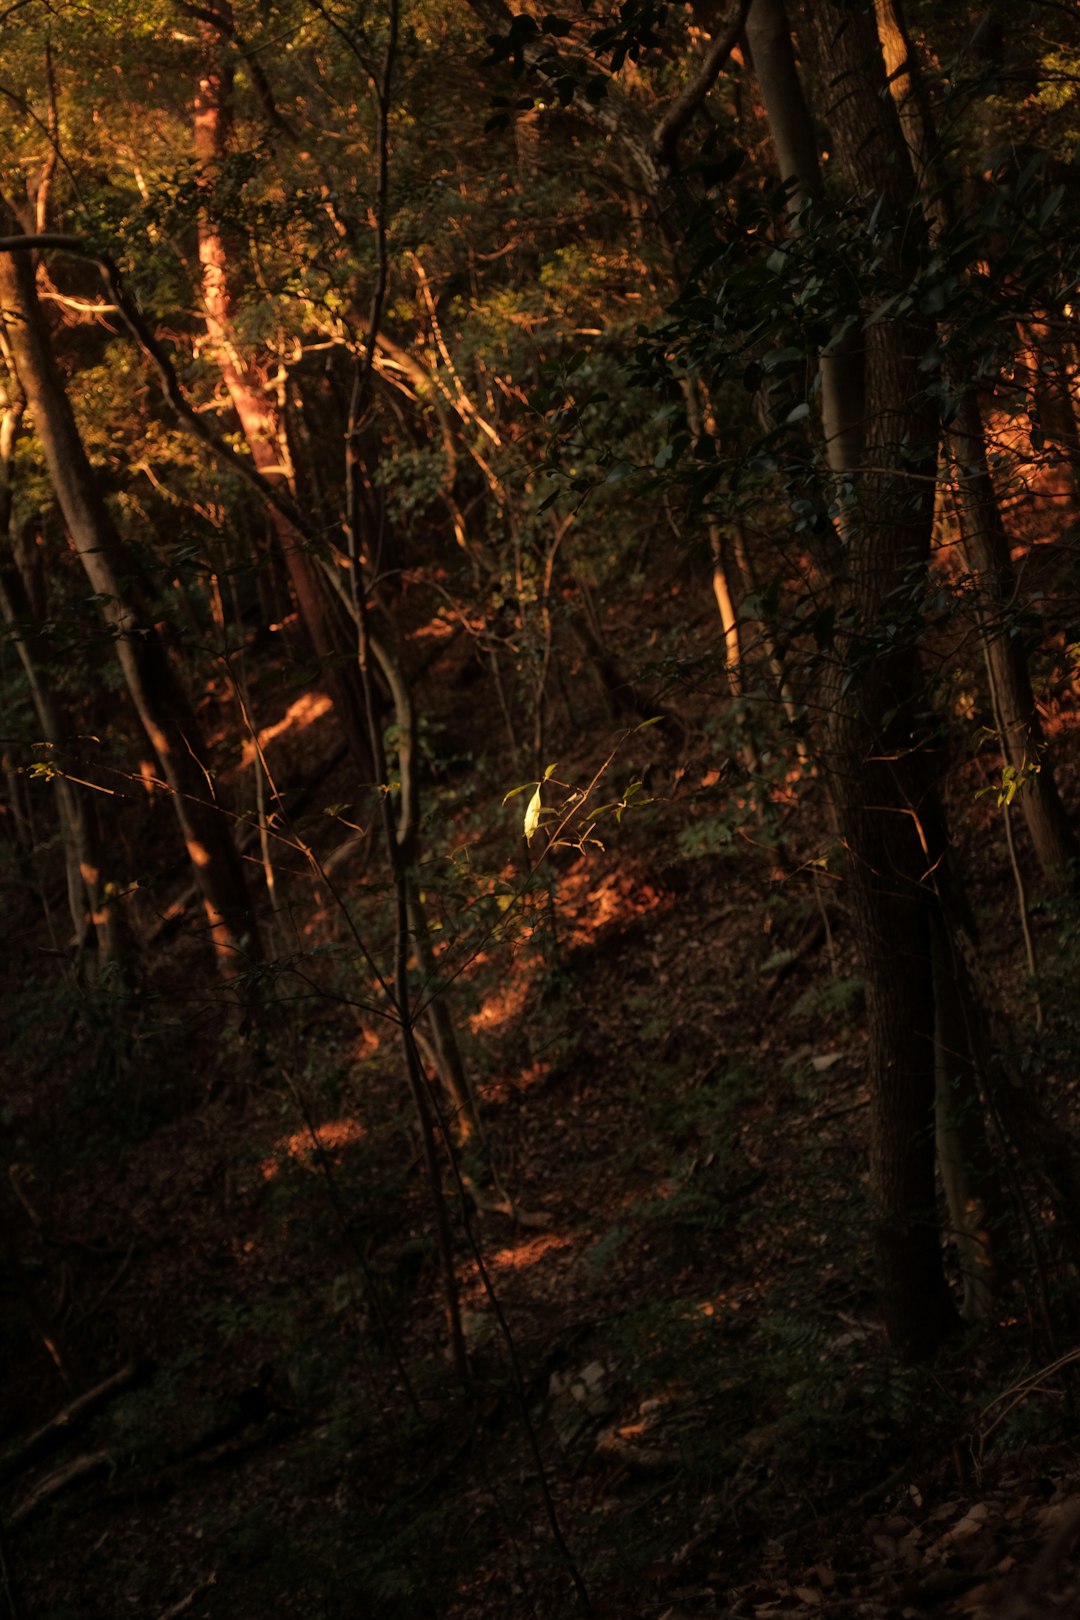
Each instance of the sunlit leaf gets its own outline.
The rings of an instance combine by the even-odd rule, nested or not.
[[[541,810],[541,788],[538,783],[526,809],[523,826],[524,835],[527,842],[531,842],[532,837],[538,829]]]

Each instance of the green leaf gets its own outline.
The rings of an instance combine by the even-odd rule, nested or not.
[[[802,350],[789,346],[768,351],[764,356],[761,362],[766,372],[771,372],[796,362],[803,361],[804,357]]]

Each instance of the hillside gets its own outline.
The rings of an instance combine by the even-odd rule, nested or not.
[[[805,3],[513,14],[496,0],[462,6],[118,5],[102,16],[25,1],[0,18],[9,71],[0,195],[0,639],[3,1090],[0,1094],[0,1618],[538,1620],[793,1615],[1041,1620],[1079,1607],[1080,1463],[1075,1438],[1080,1207],[1076,992],[1080,802],[1077,20],[1064,8]]]

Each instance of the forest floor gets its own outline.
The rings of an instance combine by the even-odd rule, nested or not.
[[[398,1047],[338,900],[379,950],[390,928],[378,857],[352,830],[349,779],[319,695],[290,688],[268,657],[253,682],[272,767],[297,796],[280,867],[278,966],[258,1057],[214,987],[178,867],[134,899],[139,937],[157,939],[138,991],[80,990],[31,890],[11,886],[8,963],[0,993],[9,1063],[0,1116],[5,1152],[4,1394],[0,1416],[1,1612],[16,1620],[308,1618],[560,1620],[585,1610],[612,1617],[996,1615],[1008,1620],[1080,1613],[1080,1455],[1074,1411],[1075,1326],[1057,1309],[1068,1280],[1018,1274],[1003,1298],[1000,1325],[965,1331],[928,1369],[898,1367],[878,1327],[865,1198],[866,1122],[861,993],[819,785],[764,759],[765,788],[736,763],[717,728],[716,630],[701,613],[698,720],[637,730],[614,722],[598,750],[598,694],[568,654],[549,720],[550,806],[587,784],[613,751],[590,804],[620,803],[631,780],[646,784],[622,815],[574,815],[523,901],[511,904],[544,840],[520,835],[529,792],[502,802],[533,767],[490,763],[505,727],[468,642],[418,615],[409,654],[426,665],[428,902],[498,1172],[523,1218],[470,1210],[445,1176],[471,1381],[463,1389],[451,1360],[430,1201]],[[949,783],[994,985],[1026,1080],[1075,1113],[1068,916],[1034,905],[1047,1028],[1037,1042],[999,811],[977,794],[987,775]],[[655,612],[655,683],[683,603],[668,590]],[[206,699],[203,716],[239,751],[226,691]],[[1067,802],[1078,802],[1070,713],[1060,711]],[[117,1375],[95,1400],[39,1434],[69,1402]]]

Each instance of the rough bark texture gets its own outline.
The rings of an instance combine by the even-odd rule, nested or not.
[[[918,364],[929,336],[921,325],[908,318],[878,321],[865,329],[865,405],[850,397],[849,410],[865,409],[864,458],[848,467],[856,498],[844,530],[847,596],[857,629],[844,643],[833,697],[827,762],[842,836],[849,852],[851,897],[867,990],[871,1103],[871,1188],[885,1325],[897,1351],[911,1360],[931,1354],[956,1318],[944,1276],[936,1209],[934,1118],[935,1079],[930,820],[934,818],[918,733],[917,595],[929,561],[937,427],[923,400]],[[834,153],[848,191],[895,228],[882,241],[897,288],[904,286],[917,261],[925,233],[905,143],[886,87],[885,72],[872,12],[803,2],[797,12],[800,38],[823,93]]]
[[[245,959],[258,954],[258,936],[243,871],[225,817],[211,801],[199,726],[148,614],[122,583],[136,574],[104,501],[83,445],[68,396],[55,365],[37,296],[30,253],[0,253],[0,292],[14,362],[68,532],[111,631],[128,690],[167,783],[201,895],[208,925],[223,973],[233,975]]]

